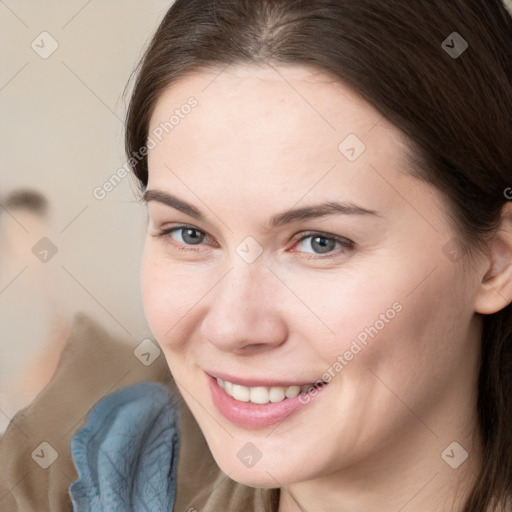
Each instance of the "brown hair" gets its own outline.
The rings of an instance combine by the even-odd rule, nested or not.
[[[129,159],[146,144],[150,119],[158,99],[168,86],[186,74],[233,63],[309,65],[330,73],[360,95],[407,136],[411,173],[432,184],[445,194],[459,248],[468,256],[483,248],[500,224],[502,207],[507,200],[504,192],[512,183],[512,18],[500,0],[238,0],[177,0],[166,14],[140,63],[127,115],[126,150]],[[484,458],[479,477],[464,507],[464,512],[481,512],[512,494],[512,309],[509,305],[497,313],[483,317],[482,358],[479,381],[478,415],[484,446]],[[148,177],[147,160],[131,158],[133,172],[144,190]],[[455,31],[469,44],[460,56],[450,54]]]
[[[48,201],[44,195],[39,191],[28,189],[16,189],[8,194],[4,200],[0,203],[0,207],[4,206],[7,210],[24,209],[37,215],[44,216],[48,213]]]

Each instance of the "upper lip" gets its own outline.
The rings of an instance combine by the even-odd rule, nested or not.
[[[294,381],[278,379],[256,378],[238,377],[216,371],[204,370],[207,374],[214,378],[219,378],[225,381],[249,387],[279,387],[300,386],[313,384],[322,380],[320,379],[307,380],[299,379]]]

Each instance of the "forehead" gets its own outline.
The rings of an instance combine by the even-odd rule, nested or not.
[[[218,189],[222,184],[249,193],[257,187],[260,194],[270,193],[277,188],[283,193],[290,191],[292,197],[305,192],[320,179],[325,190],[351,182],[366,182],[365,188],[382,189],[382,180],[369,165],[383,173],[404,169],[407,146],[401,132],[383,118],[372,106],[343,84],[327,74],[312,68],[301,66],[254,66],[239,65],[212,69],[187,75],[166,89],[157,102],[150,123],[149,135],[160,129],[161,137],[148,154],[149,186],[169,188],[179,175],[194,190],[204,189],[206,177],[209,189]],[[361,156],[350,158],[350,146]],[[186,107],[192,98],[197,105],[192,108]],[[328,173],[334,166],[337,172]]]
[[[188,74],[167,88],[157,101],[150,121],[149,132],[168,121],[174,112],[180,114],[179,122],[168,128],[163,136],[168,140],[179,137],[185,139],[191,131],[200,130],[201,140],[197,136],[195,142],[205,146],[210,139],[215,139],[215,145],[230,143],[218,136],[221,129],[224,135],[231,134],[238,139],[243,138],[256,142],[265,137],[274,141],[273,145],[296,142],[301,143],[310,137],[311,141],[302,150],[313,149],[343,141],[350,133],[373,146],[385,142],[403,153],[406,148],[404,138],[399,130],[385,120],[369,103],[338,80],[328,74],[307,66],[277,66],[232,65]],[[190,111],[186,104],[193,97],[198,105]],[[210,131],[213,125],[217,128],[214,134]]]
[[[338,138],[347,129],[361,132],[383,121],[381,115],[361,97],[330,75],[310,67],[285,65],[275,66],[268,65],[260,66],[237,64],[188,74],[169,86],[161,95],[156,104],[150,124],[150,128],[169,117],[169,113],[183,105],[192,95],[199,102],[202,122],[215,118],[224,125],[233,125],[237,119],[244,119],[250,126],[270,120],[271,113],[273,123],[282,122],[281,127],[291,127],[285,123],[291,120],[301,120],[305,122],[293,126],[296,131],[309,129],[330,132],[338,132]],[[398,131],[391,125],[387,125],[387,129],[394,133],[389,135],[398,135]]]

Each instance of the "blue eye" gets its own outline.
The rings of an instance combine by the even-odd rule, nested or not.
[[[152,235],[158,238],[166,239],[180,250],[197,250],[190,247],[195,245],[198,246],[202,244],[206,240],[211,241],[204,232],[192,226],[184,226],[180,226],[165,228]]]
[[[167,231],[171,238],[181,243],[188,245],[196,245],[202,243],[206,237],[205,233],[197,229],[188,227],[179,227]]]
[[[332,252],[341,248],[353,248],[353,243],[347,239],[321,233],[314,233],[303,236],[298,240],[297,245],[298,250],[309,253],[320,255],[330,255]]]
[[[347,249],[354,249],[354,244],[351,240],[326,233],[316,232],[303,232],[293,238],[297,239],[294,252],[300,252],[310,254],[310,258],[326,258],[338,256]],[[209,237],[206,233],[190,225],[182,225],[163,229],[152,236],[166,239],[173,244],[176,249],[182,251],[200,251],[199,246],[208,243],[217,248],[216,242]]]

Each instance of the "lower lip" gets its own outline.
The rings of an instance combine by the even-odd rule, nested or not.
[[[306,403],[299,402],[299,396],[292,398],[287,398],[279,402],[274,403],[270,402],[264,405],[239,401],[228,395],[219,385],[215,378],[208,376],[210,390],[212,395],[213,401],[220,412],[225,418],[234,423],[245,428],[252,428],[252,429],[269,427],[282,422],[290,415],[312,402],[323,390],[326,386],[316,388],[315,397],[309,396]],[[302,395],[304,400],[304,395],[308,395],[308,392]]]

